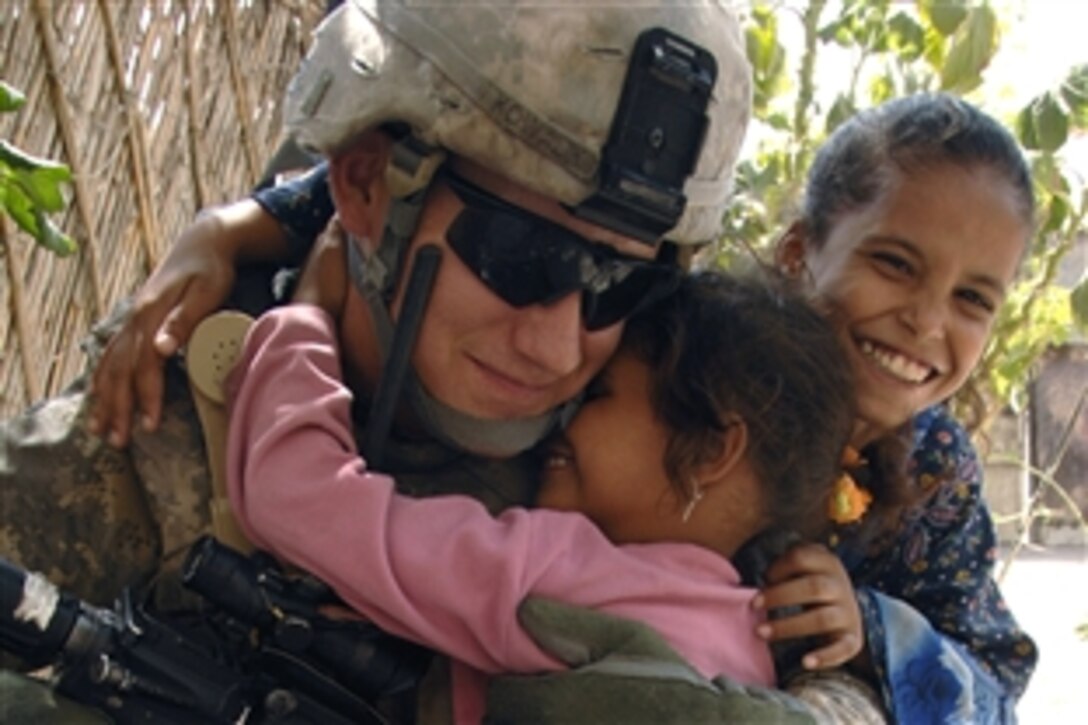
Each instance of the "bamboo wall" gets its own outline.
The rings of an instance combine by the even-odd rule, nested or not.
[[[78,343],[92,324],[137,287],[198,209],[246,194],[280,140],[280,102],[283,90],[304,52],[310,30],[321,17],[325,0],[0,0],[0,78],[27,94],[28,104],[17,113],[0,115],[0,136],[27,152],[67,163],[75,173],[67,211],[51,218],[78,241],[80,252],[63,260],[42,249],[5,218],[0,229],[0,335],[4,357],[0,358],[0,418],[9,417],[32,401],[56,392],[82,372],[86,364]]]

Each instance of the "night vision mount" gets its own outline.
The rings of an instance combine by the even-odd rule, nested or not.
[[[708,122],[706,111],[718,72],[714,56],[703,48],[662,28],[653,28],[642,33],[636,42],[608,140],[602,152],[598,193],[571,209],[577,216],[653,245],[676,226],[685,208],[684,183],[695,167],[705,138]]]

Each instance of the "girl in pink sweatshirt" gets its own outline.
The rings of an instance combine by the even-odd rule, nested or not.
[[[455,721],[478,722],[482,714],[486,674],[546,672],[563,667],[521,630],[516,614],[519,603],[531,594],[646,622],[703,675],[769,686],[776,680],[768,645],[756,635],[760,615],[729,558],[756,533],[779,529],[821,534],[829,496],[852,424],[851,381],[832,332],[823,319],[803,303],[761,283],[704,273],[685,277],[676,294],[628,321],[620,350],[587,392],[579,413],[547,450],[536,509],[511,508],[494,518],[473,498],[451,495],[415,500],[395,493],[392,477],[368,469],[356,448],[350,411],[352,395],[342,381],[335,322],[318,306],[295,304],[266,313],[251,328],[237,369],[229,438],[228,475],[232,505],[251,541],[329,583],[346,603],[387,631],[452,657]]]

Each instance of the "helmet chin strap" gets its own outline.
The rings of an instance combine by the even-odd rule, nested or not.
[[[529,449],[558,427],[565,424],[577,409],[577,401],[573,400],[541,415],[505,420],[484,419],[457,410],[439,401],[425,389],[413,369],[404,378],[404,393],[419,421],[429,433],[441,442],[478,455],[497,458],[508,458]],[[388,363],[394,331],[394,325],[388,311],[388,298],[414,231],[426,191],[422,189],[407,197],[392,200],[389,216],[378,252],[364,258],[359,241],[348,234],[348,258],[349,274],[354,285],[366,302],[374,321],[383,366]],[[393,376],[382,375],[382,382]]]
[[[463,413],[441,402],[428,393],[419,382],[417,376],[411,374],[406,382],[406,392],[416,414],[425,427],[436,437],[447,444],[482,456],[496,458],[508,458],[529,449],[554,430],[574,413],[575,404],[571,402],[538,416],[504,420],[485,419]]]

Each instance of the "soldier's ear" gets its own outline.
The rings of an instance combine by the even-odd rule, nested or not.
[[[379,131],[372,131],[364,134],[354,141],[349,147],[335,155],[329,162],[329,185],[337,214],[344,229],[359,239],[366,240],[380,238],[389,202],[389,195],[385,176],[391,145],[390,137]]]

